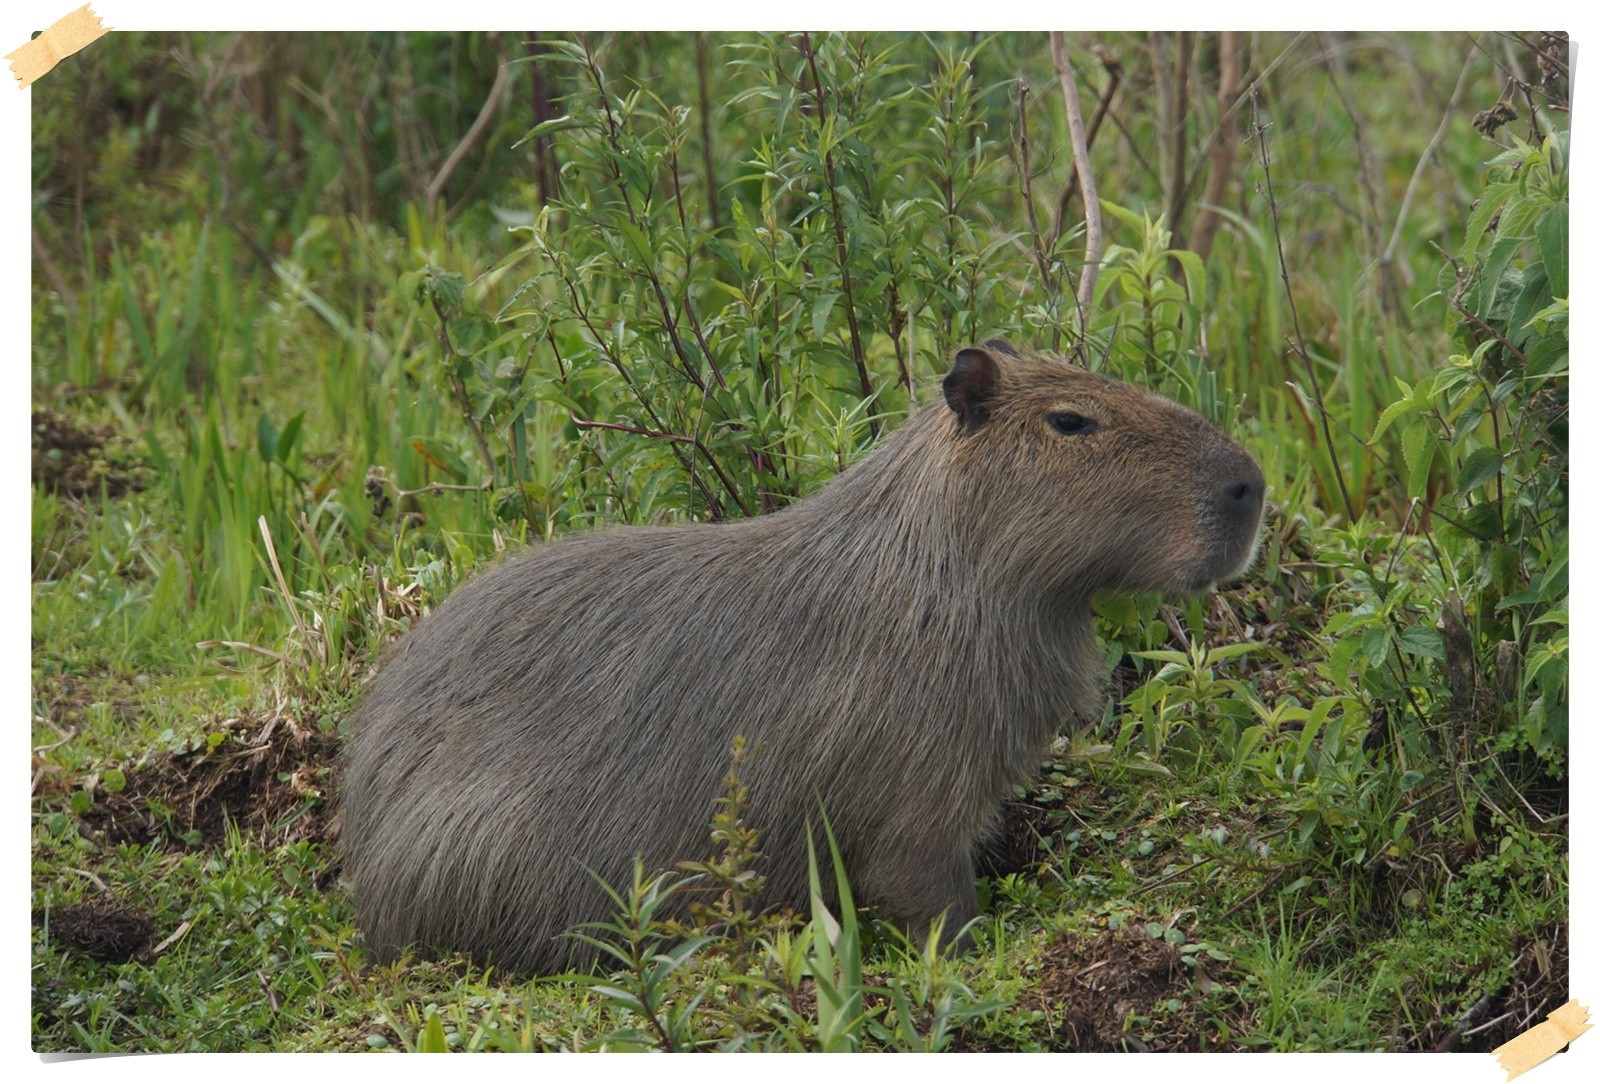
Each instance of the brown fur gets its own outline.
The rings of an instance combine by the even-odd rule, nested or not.
[[[917,410],[888,442],[819,492],[774,515],[725,524],[603,530],[538,548],[475,576],[397,644],[360,708],[343,777],[345,867],[368,944],[382,957],[408,945],[462,951],[505,969],[547,971],[591,958],[563,931],[610,915],[611,905],[587,870],[621,887],[637,854],[651,870],[708,853],[708,826],[735,735],[747,738],[748,822],[762,831],[768,903],[805,905],[807,824],[825,807],[857,899],[915,930],[943,913],[954,930],[976,915],[971,851],[1013,785],[1031,780],[1059,725],[1099,717],[1101,665],[1088,603],[1095,592],[1192,592],[1242,572],[1253,556],[1264,487],[1258,467],[1240,446],[1191,411],[1138,388],[993,342],[961,352],[945,383],[945,404]],[[1062,434],[1049,419],[1071,412],[1091,431]]]

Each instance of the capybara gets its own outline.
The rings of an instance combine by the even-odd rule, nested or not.
[[[1061,725],[1100,718],[1102,666],[1089,600],[1098,592],[1196,592],[1243,573],[1255,555],[1264,477],[1244,448],[1192,411],[1134,386],[995,341],[959,351],[943,383],[943,403],[916,410],[888,441],[819,491],[778,513],[737,522],[598,530],[531,549],[474,576],[391,648],[356,715],[341,781],[344,867],[367,944],[383,959],[406,947],[463,952],[507,971],[544,972],[586,964],[593,954],[564,933],[614,911],[595,877],[625,888],[638,855],[649,870],[710,853],[709,827],[736,735],[747,739],[745,822],[760,830],[765,904],[806,906],[808,824],[821,844],[820,809],[833,827],[855,898],[919,935],[940,914],[953,932],[976,915],[972,851],[1014,785],[1032,780]]]

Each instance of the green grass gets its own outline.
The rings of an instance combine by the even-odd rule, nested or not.
[[[544,41],[407,34],[336,37],[113,36],[34,89],[38,257],[33,301],[33,1041],[38,1050],[610,1049],[637,1047],[1019,1049],[1094,1047],[1299,1050],[1490,1049],[1566,984],[1565,150],[1526,114],[1488,140],[1468,123],[1502,88],[1492,61],[1461,35],[1250,35],[1245,82],[1261,74],[1259,114],[1244,100],[1214,246],[1190,254],[1204,168],[1177,223],[1156,217],[1173,199],[1154,73],[1180,63],[1176,38],[1072,38],[1086,111],[1113,83],[1087,46],[1108,45],[1122,68],[1093,156],[1109,244],[1091,311],[1071,305],[1083,252],[1081,200],[1049,238],[1071,155],[1047,46],[1040,35],[632,35]],[[370,967],[319,819],[336,784],[331,751],[383,643],[498,551],[587,527],[762,514],[815,490],[931,396],[954,349],[992,335],[1062,351],[1191,404],[1239,435],[1263,465],[1272,506],[1261,561],[1245,583],[1203,601],[1101,600],[1113,697],[1101,726],[1065,738],[1024,800],[1012,870],[986,879],[975,953],[951,962],[861,919],[859,945],[819,942],[820,916],[743,925],[661,970],[525,982],[452,960]],[[105,962],[74,946],[52,914],[110,898],[150,917],[144,956]],[[1195,37],[1183,153],[1194,172],[1216,127],[1217,38]],[[478,112],[501,57],[518,57],[503,104],[431,205],[427,185]],[[1079,1019],[1084,973],[1144,984],[1125,1021]],[[1464,62],[1466,87],[1399,226],[1393,263],[1377,259]],[[1484,48],[1535,68],[1521,41],[1490,36]],[[1504,203],[1494,232],[1471,205],[1486,188]]]

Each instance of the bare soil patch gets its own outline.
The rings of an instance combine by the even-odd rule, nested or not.
[[[227,737],[213,749],[206,743],[186,751],[160,754],[126,770],[126,785],[121,792],[99,794],[82,819],[85,829],[112,843],[162,841],[204,847],[222,842],[231,823],[247,838],[265,847],[302,840],[321,841],[330,838],[329,776],[339,748],[336,736],[280,717],[266,721],[232,720],[220,731]]]
[[[51,937],[98,960],[109,962],[125,962],[136,958],[148,944],[154,925],[152,917],[143,911],[114,897],[105,897],[63,906],[48,916]]]
[[[1217,1048],[1216,1026],[1202,1003],[1214,985],[1227,982],[1233,975],[1227,965],[1207,960],[1210,975],[1185,961],[1178,947],[1150,937],[1140,929],[1126,926],[1116,930],[1060,934],[1043,952],[1038,973],[1017,1003],[1018,1011],[1040,1010],[1051,1047],[1079,1051],[1197,1051]]]
[[[90,425],[72,416],[46,408],[32,412],[32,480],[35,485],[75,497],[96,496],[103,490],[113,497],[144,488],[149,472],[129,441],[109,427]]]

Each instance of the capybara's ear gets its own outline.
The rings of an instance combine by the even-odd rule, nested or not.
[[[982,345],[985,349],[1020,359],[1024,357],[1022,352],[1007,340],[996,338],[983,341]]]
[[[969,347],[958,352],[952,366],[943,381],[943,389],[946,402],[959,419],[964,431],[971,432],[981,427],[988,419],[990,403],[999,382],[999,366],[989,352],[979,347]]]

